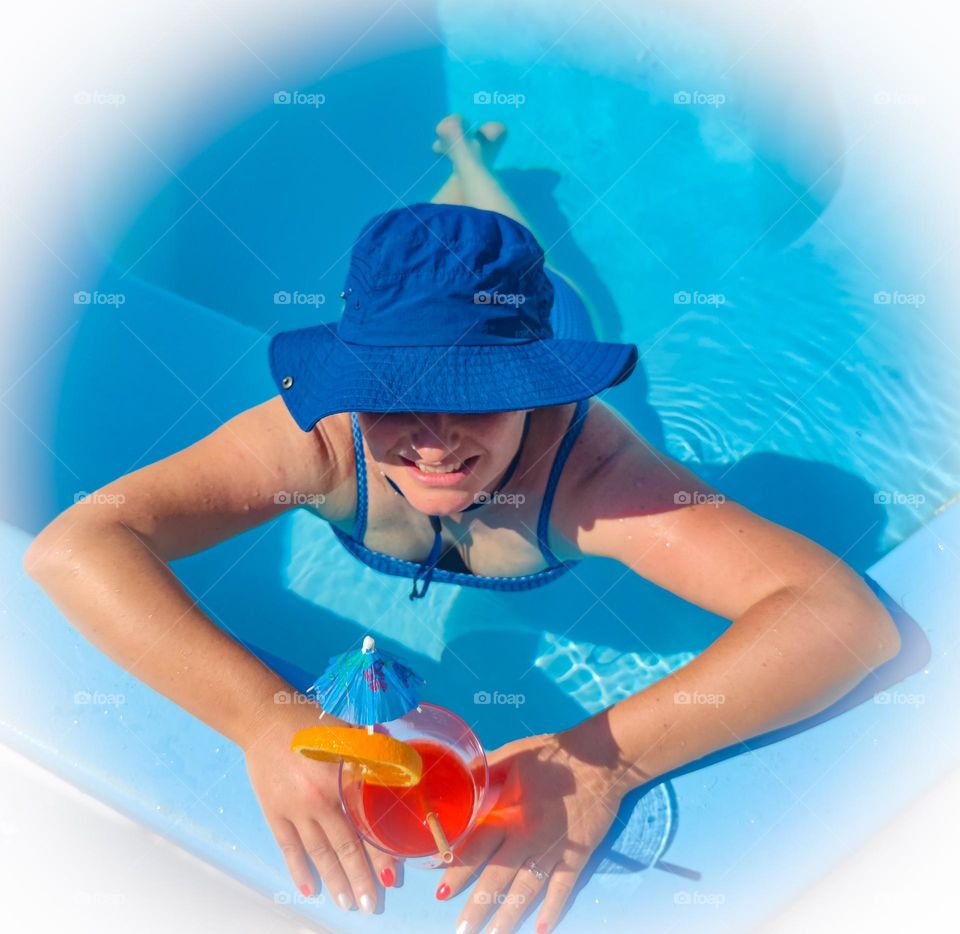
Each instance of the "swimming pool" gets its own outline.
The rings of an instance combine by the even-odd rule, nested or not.
[[[35,511],[33,532],[77,494],[183,446],[234,413],[273,394],[266,367],[266,337],[275,330],[334,315],[350,238],[369,215],[402,200],[428,199],[443,178],[428,149],[434,122],[450,109],[506,120],[511,134],[499,160],[504,180],[550,250],[552,263],[579,283],[596,308],[602,338],[634,341],[642,348],[642,370],[606,396],[641,432],[746,505],[810,536],[864,571],[933,515],[957,491],[956,411],[947,393],[951,351],[938,338],[936,290],[911,263],[908,245],[866,223],[868,206],[845,196],[843,172],[849,138],[825,129],[813,152],[793,140],[708,36],[698,32],[684,44],[684,22],[664,14],[629,24],[602,14],[548,48],[575,13],[529,5],[530,29],[517,29],[509,4],[484,5],[483,14],[441,3],[429,24],[445,37],[443,48],[428,36],[369,62],[346,57],[321,80],[305,80],[296,91],[326,96],[322,107],[273,100],[295,86],[263,82],[244,102],[244,113],[212,139],[197,131],[172,176],[131,211],[124,190],[89,189],[89,234],[102,256],[87,272],[90,295],[124,295],[123,305],[84,304],[65,367],[46,370],[47,404],[58,420],[51,439],[52,496]],[[429,680],[433,699],[470,715],[487,748],[540,728],[561,729],[686,663],[727,625],[598,559],[543,592],[502,595],[435,587],[416,609],[405,600],[407,586],[354,564],[320,522],[297,514],[176,565],[176,571],[216,619],[301,688],[313,678],[316,663],[370,631],[396,644]],[[210,738],[201,729],[179,739],[172,727],[142,736],[168,765],[143,784],[145,802],[183,797],[197,827],[213,820],[176,783],[205,783],[214,772],[192,754]],[[655,853],[677,832],[668,796],[652,809]],[[127,763],[122,730],[103,767],[122,775]],[[172,725],[166,704],[128,713]],[[260,860],[271,860],[270,840],[257,831],[242,841],[262,847]],[[523,698],[512,706],[482,703],[477,694]],[[250,804],[239,797],[216,802],[228,814]],[[214,860],[240,859],[210,844]],[[126,212],[133,218],[116,236],[116,217]],[[210,211],[189,208],[204,191]],[[105,665],[97,676],[110,684],[116,675]],[[775,811],[767,788],[761,814]],[[69,651],[88,661],[75,640]]]
[[[267,333],[336,315],[349,242],[368,217],[400,200],[428,200],[446,175],[428,149],[436,116],[456,106],[478,121],[495,117],[508,123],[511,132],[498,162],[503,181],[521,205],[556,265],[580,285],[596,309],[601,338],[633,341],[641,348],[643,372],[608,397],[645,436],[724,486],[729,494],[806,533],[863,569],[916,528],[957,491],[960,455],[946,447],[958,427],[949,387],[955,351],[935,277],[929,276],[911,238],[878,224],[872,204],[858,189],[850,196],[841,181],[855,157],[860,128],[841,131],[828,93],[807,105],[820,110],[817,127],[793,126],[777,112],[773,92],[741,80],[719,38],[696,34],[685,51],[683,19],[645,16],[633,35],[612,15],[588,18],[592,29],[567,35],[555,55],[541,53],[539,32],[507,28],[512,5],[495,3],[473,13],[441,4],[435,11],[447,48],[427,47],[336,70],[298,92],[326,99],[322,105],[274,104],[271,94],[252,95],[243,117],[210,139],[197,132],[188,158],[151,193],[121,235],[101,244],[109,258],[136,276]],[[526,15],[548,36],[577,15],[530,5]],[[125,207],[124,193],[90,192],[103,228],[112,204]],[[211,210],[188,210],[208,187]],[[380,97],[385,85],[406,105],[399,109]],[[568,102],[590,101],[590,121]],[[642,47],[660,38],[666,49]]]

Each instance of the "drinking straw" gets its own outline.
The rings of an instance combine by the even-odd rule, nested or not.
[[[428,810],[423,821],[431,832],[439,854],[444,863],[450,863],[453,859],[453,853],[435,811]],[[425,799],[423,787],[418,783],[415,789],[419,810],[426,810],[428,805]]]
[[[433,810],[427,813],[425,821],[432,834],[437,847],[438,852],[443,862],[448,863],[452,862],[453,858],[453,854],[437,816]]]

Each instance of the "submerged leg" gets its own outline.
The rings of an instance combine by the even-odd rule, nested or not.
[[[434,152],[446,154],[452,163],[451,177],[431,200],[437,203],[463,204],[504,214],[530,228],[529,223],[513,200],[507,194],[493,173],[492,167],[506,135],[506,125],[497,121],[489,121],[481,125],[475,133],[465,132],[461,115],[451,114],[441,120],[436,129],[438,138],[433,145]]]

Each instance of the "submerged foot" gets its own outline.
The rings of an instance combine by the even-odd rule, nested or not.
[[[465,157],[477,159],[489,167],[493,164],[503,144],[507,131],[506,125],[499,121],[488,121],[482,124],[473,132],[465,132],[461,115],[451,114],[442,119],[436,126],[437,137],[432,146],[434,153],[448,155],[455,166],[460,159]]]

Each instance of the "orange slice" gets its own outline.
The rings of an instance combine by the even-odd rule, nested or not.
[[[420,781],[422,770],[422,760],[420,754],[412,746],[381,733],[369,733],[363,728],[347,727],[320,726],[301,729],[294,736],[291,745],[293,751],[317,760],[334,762],[343,760],[357,764],[361,767],[363,780],[371,785],[406,787],[415,785]]]

